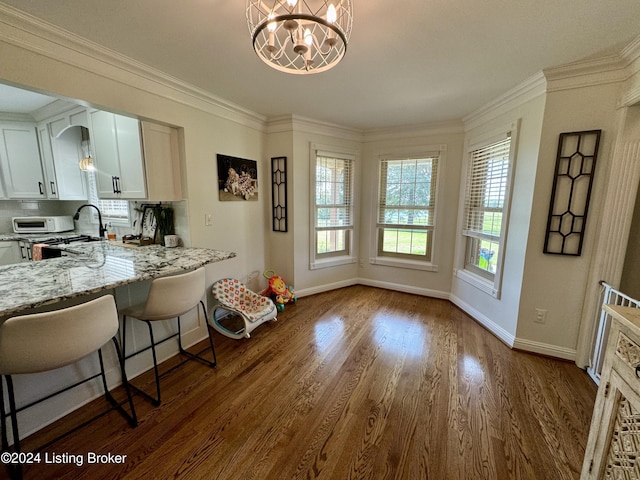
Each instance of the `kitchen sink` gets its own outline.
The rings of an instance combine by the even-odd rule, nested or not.
[[[54,239],[43,242],[49,245],[63,245],[82,242],[81,243],[101,241],[104,240],[99,237],[90,236],[88,235],[79,235],[63,238]]]

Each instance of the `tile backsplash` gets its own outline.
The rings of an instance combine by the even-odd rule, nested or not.
[[[11,218],[18,216],[58,215],[74,215],[77,209],[84,202],[78,201],[61,201],[49,200],[45,201],[31,200],[2,200],[0,203],[0,233],[7,233],[12,232]]]
[[[12,232],[11,218],[18,216],[63,215],[73,216],[78,208],[86,202],[80,201],[66,201],[48,200],[44,201],[34,200],[0,200],[0,233],[8,233]],[[176,232],[183,240],[188,245],[188,224],[187,201],[171,202],[174,210]],[[79,219],[76,223],[76,232],[92,235],[98,235],[97,224],[91,221],[92,216],[85,213],[93,209],[84,209]],[[135,226],[129,227],[119,227],[113,226],[107,229],[111,233],[115,233],[119,240],[123,235],[138,233]]]

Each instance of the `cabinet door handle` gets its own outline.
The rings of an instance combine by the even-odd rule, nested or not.
[[[43,184],[42,182],[38,182],[39,193],[42,195],[44,194],[43,189]]]
[[[117,193],[116,181],[116,177],[114,176],[112,176],[112,187],[113,193]]]
[[[52,181],[50,181],[51,191],[52,195],[56,195],[57,194],[55,188],[55,183]]]
[[[22,259],[26,259],[26,258],[24,250],[25,247],[23,246],[18,247],[20,248],[20,254]]]
[[[120,184],[120,180],[119,176],[116,176],[116,189],[117,187],[116,193],[122,193],[121,191]]]

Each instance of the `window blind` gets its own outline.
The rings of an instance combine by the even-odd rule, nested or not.
[[[438,157],[430,157],[426,158],[420,158],[396,160],[382,160],[381,165],[378,226],[410,227],[414,229],[426,229],[434,226],[434,219],[436,196],[437,171]]]
[[[511,137],[507,138],[475,150],[470,153],[471,161],[465,200],[465,210],[463,234],[493,241],[499,241],[502,229],[502,212],[504,208],[509,170],[509,160]]]
[[[315,226],[320,230],[335,230],[353,226],[352,184],[353,159],[318,154],[316,161],[316,168],[315,203],[316,207]]]
[[[106,219],[129,221],[129,202],[125,200],[103,200],[98,198],[97,182],[96,177],[94,172],[89,172],[87,176],[89,189],[89,201],[97,206],[100,210],[103,217],[103,221]],[[97,212],[92,209],[94,221],[98,222]]]

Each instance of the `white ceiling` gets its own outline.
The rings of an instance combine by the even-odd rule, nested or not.
[[[29,114],[55,100],[48,96],[33,92],[17,88],[0,83],[0,112],[13,113]]]
[[[459,119],[543,69],[597,55],[616,52],[640,33],[640,0],[354,0],[354,26],[346,56],[338,66],[327,72],[308,76],[290,75],[268,68],[253,52],[245,17],[245,2],[240,0],[67,0],[63,2],[47,0],[4,0],[5,3],[171,75],[248,109],[270,117],[289,113],[356,128],[376,128]]]

